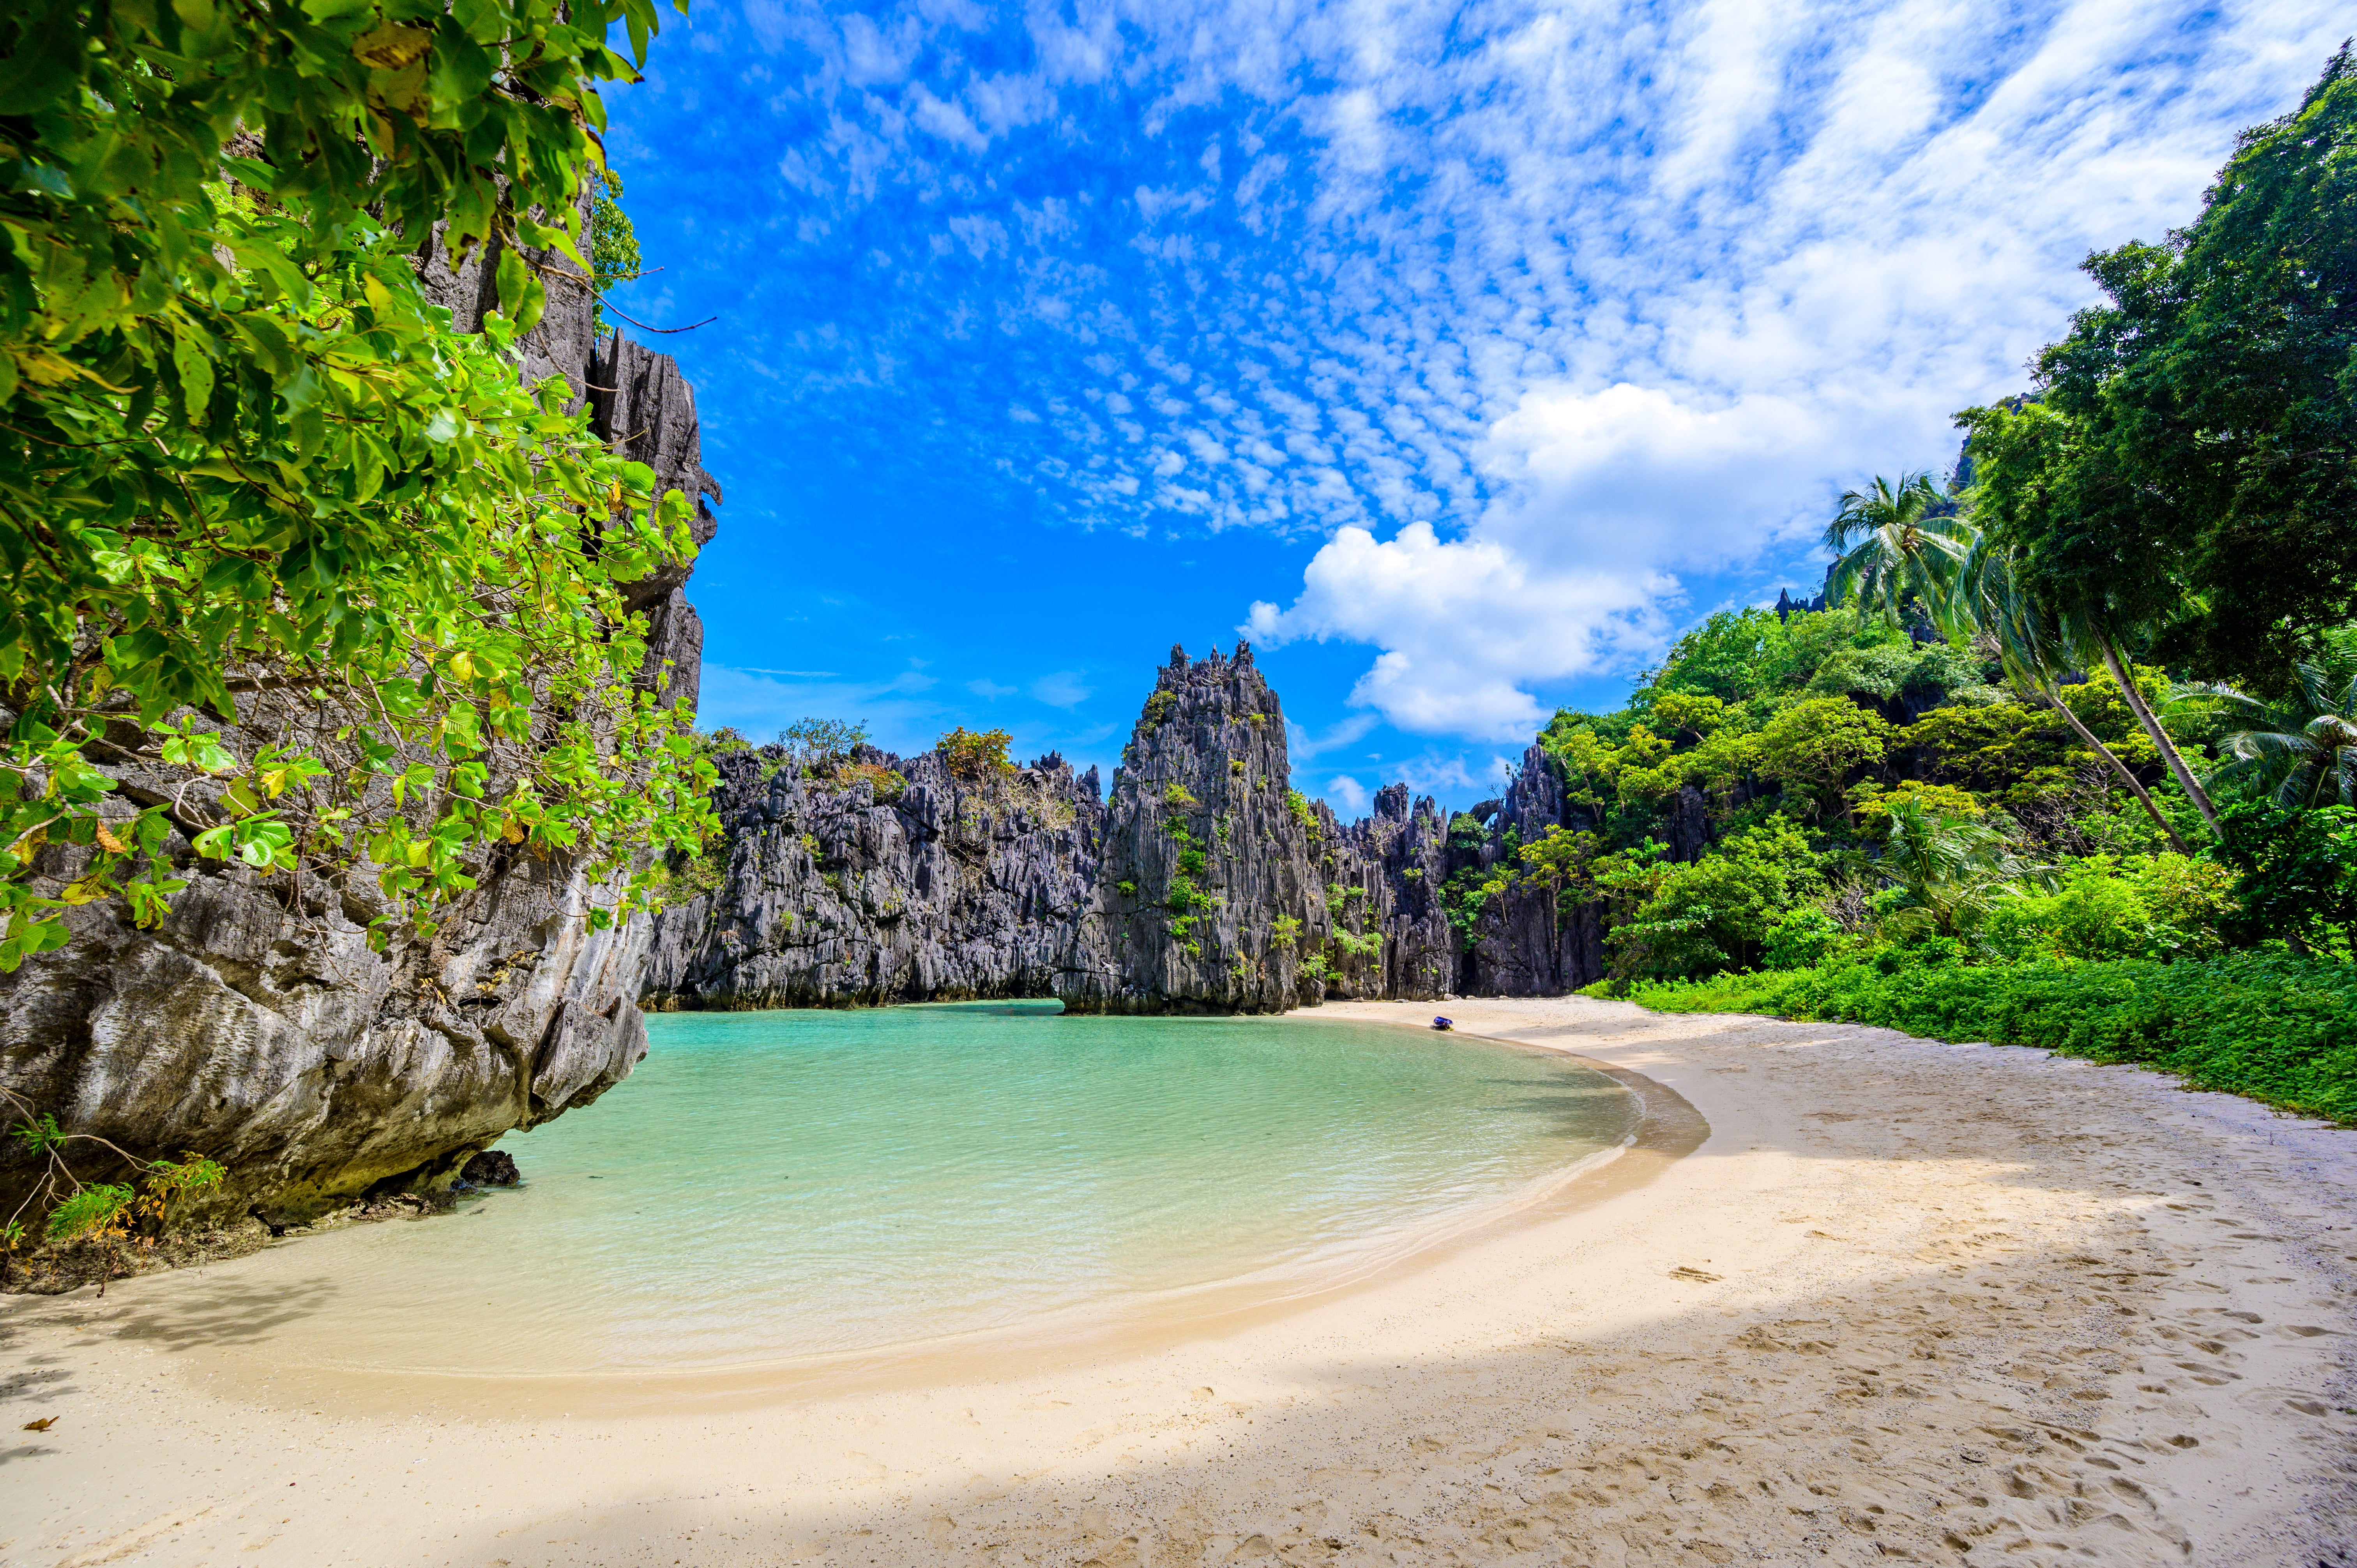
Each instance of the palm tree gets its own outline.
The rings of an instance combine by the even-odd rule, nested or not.
[[[1828,603],[1838,603],[1855,593],[1898,618],[1909,596],[1921,601],[1940,628],[1952,635],[1987,632],[2017,656],[2029,685],[2016,679],[2017,689],[2061,713],[2075,733],[2125,780],[2181,854],[2186,847],[2143,786],[2059,697],[2059,674],[2064,668],[2100,660],[2112,675],[2126,705],[2213,834],[2219,832],[2216,811],[2203,787],[2137,687],[2120,651],[2120,631],[2095,609],[2093,595],[2069,605],[2048,602],[2029,593],[2003,556],[1964,515],[1932,516],[1943,499],[1926,473],[1910,473],[1894,485],[1878,476],[1867,492],[1849,491],[1823,538],[1838,557],[1829,578]]]
[[[2061,695],[2062,676],[2072,664],[2071,628],[2027,592],[1984,535],[1975,534],[1964,564],[1954,578],[1943,607],[1943,624],[1975,630],[1993,642],[2008,684],[2028,706],[2050,708],[2059,714],[2081,741],[2125,783],[2179,854],[2190,852],[2145,786],[2121,758],[2077,715]]]
[[[1972,527],[1959,516],[1936,513],[1944,499],[1927,473],[1904,473],[1895,487],[1887,478],[1877,477],[1867,490],[1845,492],[1837,516],[1826,526],[1823,543],[1837,556],[1828,580],[1827,603],[1837,604],[1855,596],[1900,620],[1907,599],[1914,598],[1936,614],[1966,556],[1974,536]]]
[[[2223,837],[2213,802],[2135,682],[2119,650],[2119,639],[2115,629],[2083,610],[2071,620],[2076,638],[2100,654],[2128,707],[2214,836]]]
[[[2009,836],[1999,827],[1971,818],[1926,811],[1919,799],[1895,800],[1890,807],[1882,869],[1900,886],[1900,900],[1885,920],[1899,934],[1966,937],[1998,903],[2022,895],[2024,885],[2050,883],[2050,868],[2021,854]]]
[[[2357,807],[2357,671],[2302,662],[2296,665],[2294,689],[2283,701],[2269,703],[2222,683],[2186,687],[2179,698],[2240,711],[2251,726],[2227,735],[2222,745],[2228,759],[2212,777],[2250,779],[2262,784],[2279,806],[2296,809],[2329,803]]]

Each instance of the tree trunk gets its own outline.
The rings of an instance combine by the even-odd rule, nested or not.
[[[2131,789],[2178,853],[2187,855],[2190,853],[2179,835],[2161,811],[2147,789],[2117,756],[2065,703],[2057,692],[2049,691],[2041,693],[2062,715],[2083,742],[2105,762]]]
[[[2212,803],[2170,738],[2151,712],[2108,635],[2102,635],[2097,639],[2105,662],[2129,707],[2213,835],[2222,837]]]

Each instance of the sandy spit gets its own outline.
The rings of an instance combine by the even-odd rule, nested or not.
[[[237,1262],[7,1307],[0,1326],[0,1564],[1052,1564],[1102,1568],[1222,1563],[1840,1564],[2357,1564],[2357,1137],[2134,1070],[1839,1026],[1652,1016],[1620,1004],[1571,999],[1449,1004],[1464,1028],[1577,1053],[1672,1088],[1709,1121],[1707,1142],[1649,1182],[1579,1211],[1527,1222],[1366,1289],[1212,1339],[1045,1372],[785,1401],[723,1414],[349,1415],[327,1402],[229,1393],[208,1352],[266,1341],[275,1305],[240,1294]],[[1360,1004],[1322,1013],[1396,1021],[1407,1008]]]

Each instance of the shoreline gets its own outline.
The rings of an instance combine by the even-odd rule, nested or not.
[[[2316,1563],[2356,1535],[2357,1145],[2348,1134],[2144,1074],[2010,1047],[1944,1045],[1851,1026],[1645,1015],[1627,1004],[1568,998],[1450,1004],[1465,1033],[1566,1053],[1651,1079],[1692,1103],[1710,1134],[1651,1180],[1566,1214],[1541,1216],[1336,1299],[1153,1351],[916,1387],[615,1417],[338,1414],[246,1401],[197,1369],[208,1338],[255,1334],[271,1304],[239,1299],[231,1267],[211,1272],[205,1313],[166,1322],[140,1306],[156,1275],[0,1314],[9,1460],[0,1470],[0,1563],[1542,1563],[1930,1562]],[[1394,1004],[1333,1004],[1307,1015],[1395,1022]]]
[[[1700,1144],[1709,1129],[1683,1098],[1640,1075],[1550,1047],[1459,1030],[1434,1041],[1426,1026],[1389,1015],[1323,1022],[1407,1031],[1443,1050],[1493,1048],[1566,1060],[1620,1088],[1631,1109],[1624,1136],[1506,1190],[1376,1232],[1317,1256],[1272,1260],[1232,1276],[1174,1287],[1112,1294],[1015,1323],[865,1347],[773,1359],[556,1369],[425,1364],[400,1366],[319,1358],[319,1337],[199,1352],[207,1381],[228,1397],[273,1407],[322,1407],[396,1419],[431,1412],[465,1418],[565,1415],[626,1417],[651,1411],[731,1412],[798,1400],[957,1384],[980,1374],[997,1379],[1143,1356],[1277,1320],[1435,1267],[1489,1239],[1601,1202],[1650,1180]],[[138,1307],[158,1317],[206,1296],[206,1288],[178,1278],[265,1251],[272,1254],[223,1275],[246,1292],[320,1290],[340,1280],[339,1252],[307,1248],[353,1223],[342,1218],[222,1255],[116,1277],[150,1279]]]

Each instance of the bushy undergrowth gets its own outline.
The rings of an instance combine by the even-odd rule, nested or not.
[[[1953,962],[1953,950],[1929,943],[1922,950],[1889,950],[1805,968],[1636,983],[1626,995],[1647,1008],[1670,1013],[1749,1013],[1867,1024],[1927,1037],[2041,1047],[2099,1061],[2137,1063],[2179,1075],[2190,1086],[2241,1094],[2301,1114],[2357,1124],[2357,965],[2259,951],[2169,962],[2143,959],[1988,965]],[[1609,982],[1587,992],[1608,996]]]

